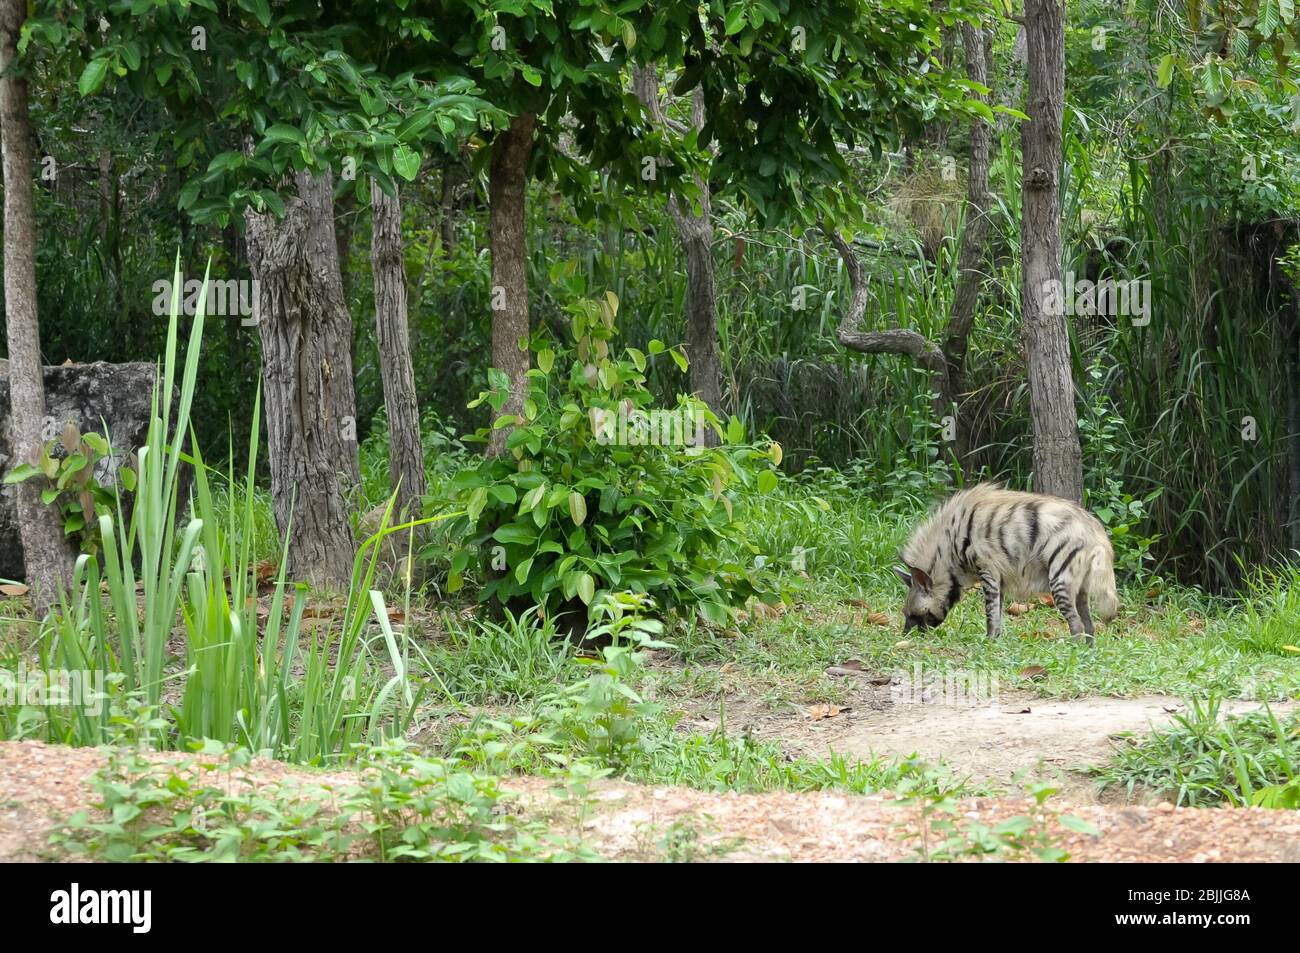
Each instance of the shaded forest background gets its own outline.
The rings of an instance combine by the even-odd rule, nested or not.
[[[1231,590],[1251,570],[1300,545],[1300,407],[1297,396],[1300,337],[1293,269],[1300,190],[1300,138],[1288,109],[1264,100],[1207,122],[1203,91],[1160,74],[1173,40],[1159,29],[1157,5],[1085,2],[1068,10],[1064,200],[1065,271],[1082,277],[1150,280],[1150,323],[1082,315],[1070,322],[1088,503],[1149,544],[1157,572],[1216,590]],[[841,258],[817,232],[758,228],[746,210],[716,197],[713,206],[724,409],[782,443],[789,474],[838,469],[847,482],[928,496],[953,479],[941,425],[932,418],[929,376],[894,356],[855,356],[837,345],[835,331],[849,291]],[[90,100],[64,95],[35,76],[32,109],[40,156],[52,158],[55,176],[38,181],[38,289],[45,362],[150,360],[162,350],[167,323],[154,312],[155,282],[169,277],[177,248],[186,277],[201,277],[210,257],[214,277],[250,277],[240,230],[193,224],[177,203],[187,175],[174,153],[167,117],[155,104],[122,94]],[[471,152],[428,160],[402,194],[412,347],[427,453],[432,458],[487,421],[486,411],[465,406],[481,389],[490,360],[490,276],[484,170]],[[681,249],[662,200],[609,185],[596,176],[597,200],[582,207],[537,181],[527,196],[532,321],[563,328],[565,296],[613,290],[619,297],[623,344],[681,340],[686,278]],[[850,157],[867,227],[855,239],[871,285],[865,328],[907,327],[941,339],[957,283],[969,126],[938,123],[891,155]],[[1019,293],[1020,143],[1016,120],[1000,116],[991,147],[991,243],[970,348],[962,422],[973,450],[964,481],[990,476],[1025,483],[1032,462]],[[260,364],[257,331],[230,317],[210,320],[194,414],[198,438],[211,457],[227,446],[242,461]],[[370,268],[370,214],[342,179],[336,183],[336,225],[353,332],[358,437],[365,447],[383,447],[385,427]],[[1001,23],[993,41],[992,98],[1010,102],[1019,81],[1015,23]],[[674,370],[652,382],[666,401],[687,387]],[[576,262],[575,279],[556,272],[561,262]],[[954,40],[945,54],[960,63],[961,43]]]

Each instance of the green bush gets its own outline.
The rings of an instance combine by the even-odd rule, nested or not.
[[[565,304],[575,342],[573,350],[549,343],[544,332],[535,336],[536,367],[529,371],[522,415],[497,416],[492,429],[510,428],[504,452],[458,474],[450,483],[451,495],[466,512],[450,534],[462,540],[452,554],[448,590],[460,589],[469,566],[476,563],[483,579],[479,599],[517,607],[527,600],[550,614],[563,607],[591,606],[599,592],[621,590],[649,594],[661,609],[694,611],[717,624],[752,597],[774,602],[778,595],[772,575],[754,563],[759,550],[749,541],[740,512],[744,491],[769,492],[776,487],[780,448],[775,443],[761,449],[745,441],[744,429],[736,419],[725,428],[701,401],[680,395],[671,411],[655,411],[646,381],[649,365],[665,354],[685,369],[685,354],[651,340],[648,354],[630,346],[618,357],[611,349],[619,300],[610,292],[597,301],[575,296]],[[505,374],[489,371],[490,388],[477,399],[500,413],[509,395]],[[707,430],[719,437],[720,447],[689,443]],[[473,439],[486,442],[490,432],[482,429]]]

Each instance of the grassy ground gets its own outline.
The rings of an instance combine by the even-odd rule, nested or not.
[[[747,516],[768,560],[780,566],[793,594],[791,605],[747,611],[737,625],[725,628],[679,621],[661,636],[667,645],[648,654],[648,663],[578,657],[533,617],[493,622],[469,603],[448,601],[440,591],[436,557],[426,591],[414,595],[399,620],[411,642],[409,674],[424,690],[417,703],[420,743],[428,753],[466,760],[486,772],[536,772],[582,764],[632,780],[741,791],[836,789],[858,792],[915,787],[938,793],[979,793],[981,784],[961,782],[939,765],[906,758],[792,757],[780,738],[752,739],[727,714],[728,706],[778,714],[846,702],[852,681],[826,677],[826,669],[855,659],[867,672],[975,673],[1046,699],[1162,694],[1191,699],[1236,698],[1277,701],[1300,697],[1300,655],[1293,644],[1300,629],[1300,580],[1295,569],[1257,579],[1251,591],[1238,600],[1215,599],[1150,578],[1122,579],[1123,613],[1089,648],[1073,642],[1054,608],[1035,604],[1010,619],[1001,640],[984,638],[981,599],[970,594],[938,630],[903,641],[898,606],[903,594],[891,571],[898,547],[925,508],[923,489],[884,502],[831,473],[753,502]],[[1162,787],[1177,745],[1144,750],[1145,762],[1116,763],[1108,778],[1114,786]],[[32,643],[20,598],[0,603],[9,661],[16,661]],[[255,549],[263,559],[276,556],[273,525],[265,499],[258,498]],[[32,721],[9,718],[10,735],[40,737]],[[714,729],[685,728],[682,717],[712,712]],[[1268,768],[1251,782],[1256,788],[1288,777]],[[1244,735],[1255,748],[1268,745],[1266,731]],[[383,493],[377,477],[371,495]]]

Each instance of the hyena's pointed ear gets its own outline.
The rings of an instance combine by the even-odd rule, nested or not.
[[[911,578],[914,583],[927,590],[931,587],[931,577],[923,570],[917,567],[909,566]]]
[[[912,577],[908,570],[902,567],[895,567],[894,570],[895,573],[905,586],[910,587],[912,584]]]

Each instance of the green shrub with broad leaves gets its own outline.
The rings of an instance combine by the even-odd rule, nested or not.
[[[598,300],[575,296],[564,303],[575,346],[559,346],[540,331],[530,343],[536,355],[521,413],[497,416],[492,430],[509,429],[504,451],[457,475],[449,489],[465,514],[451,536],[462,540],[451,555],[449,590],[460,589],[471,566],[477,566],[481,600],[517,607],[528,601],[549,613],[591,606],[601,592],[618,590],[645,593],[664,611],[696,612],[710,622],[725,623],[731,611],[754,597],[770,602],[780,598],[773,574],[761,567],[758,548],[749,541],[742,513],[745,494],[775,489],[781,447],[746,443],[743,426],[735,418],[725,427],[701,401],[680,395],[674,408],[656,408],[646,381],[652,362],[668,358],[686,370],[686,354],[651,340],[647,353],[630,347],[614,352],[618,298],[608,293]],[[488,387],[471,406],[487,403],[499,414],[510,392],[505,375],[492,369]],[[717,437],[717,447],[691,441],[708,431]],[[486,442],[490,431],[482,430],[473,439]]]
[[[69,420],[59,438],[45,445],[36,465],[20,464],[3,478],[6,485],[34,479],[40,481],[41,500],[47,505],[58,505],[63,519],[65,535],[76,539],[82,552],[95,555],[100,547],[98,516],[114,509],[117,498],[114,485],[103,486],[96,480],[95,472],[101,460],[112,457],[113,453],[105,436],[89,431],[81,433],[74,421]],[[129,466],[123,466],[117,472],[122,491],[131,492],[135,489],[134,470]]]

